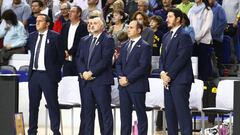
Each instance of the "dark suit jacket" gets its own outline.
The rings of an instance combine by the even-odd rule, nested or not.
[[[128,44],[131,42],[128,42],[121,48],[120,55],[117,61],[116,65],[116,69],[118,76],[126,76],[130,84],[126,87],[125,88],[133,92],[145,92],[149,91],[149,84],[148,79],[149,73],[149,69],[151,65],[151,56],[152,52],[151,51],[151,46],[145,41],[141,38],[135,45],[130,54],[127,61],[126,60]],[[119,89],[122,89],[123,87],[122,88],[119,84]]]
[[[58,34],[50,30],[48,30],[45,46],[45,58],[44,56],[46,71],[50,79],[55,82],[59,82],[61,79],[61,69],[64,59],[64,50],[60,39]],[[38,37],[38,32],[34,32],[30,34],[28,39],[27,42],[27,47],[30,51],[31,52],[31,56],[29,70],[29,80],[31,79],[32,73],[33,64],[35,53],[35,48]]]
[[[89,51],[89,47],[91,44],[92,39],[93,37],[92,36],[88,36],[82,40],[81,40],[79,48],[80,52],[79,57],[77,61],[78,68],[79,73],[83,73],[85,71],[89,71],[89,70],[93,73],[93,77],[95,77],[95,79],[91,81],[82,81],[84,84],[89,83],[96,86],[101,85],[112,85],[114,81],[113,82],[112,65],[112,58],[114,51],[114,47],[115,47],[113,38],[112,38],[105,32],[103,32],[100,36],[96,43],[90,62],[90,67],[89,69],[87,68]]]
[[[193,46],[191,39],[191,37],[186,33],[185,32],[182,27],[180,27],[173,36],[171,40],[170,35],[169,37],[170,32],[166,33],[163,38],[162,44],[162,48],[159,63],[160,72],[163,71],[167,72],[171,79],[171,84],[169,85],[192,83],[194,78],[192,69],[191,58]],[[166,48],[167,45],[167,50]]]
[[[71,22],[66,23],[63,27],[61,31],[61,38],[63,42],[64,50],[67,50],[69,54],[73,56],[73,61],[75,61],[75,56],[78,49],[78,47],[80,39],[88,34],[87,28],[87,24],[83,21],[81,20],[78,27],[77,28],[75,34],[73,45],[71,49],[68,49],[68,36],[69,30],[71,23]]]

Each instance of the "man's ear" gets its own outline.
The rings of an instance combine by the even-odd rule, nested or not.
[[[176,22],[180,23],[181,25],[181,19],[182,18],[178,17],[176,18]]]

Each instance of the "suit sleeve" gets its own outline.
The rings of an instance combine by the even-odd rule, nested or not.
[[[133,83],[140,78],[148,75],[149,70],[151,63],[151,49],[150,45],[143,46],[141,55],[138,59],[139,63],[139,66],[133,70],[130,74],[127,75],[127,78],[130,83]]]
[[[179,42],[179,46],[176,52],[177,53],[176,57],[173,62],[169,71],[166,71],[170,77],[172,81],[173,80],[174,80],[179,72],[181,72],[181,70],[186,64],[191,59],[193,46],[190,36],[186,34],[183,34],[182,37],[180,37],[181,40]]]
[[[124,45],[121,49],[120,54],[116,62],[116,68],[117,76],[119,77],[120,76],[124,76],[122,69],[123,64],[122,66],[123,63],[122,62],[123,57],[122,59],[123,53],[122,54],[124,47]]]
[[[102,58],[97,64],[93,66],[90,70],[93,74],[94,77],[95,75],[95,77],[99,75],[101,73],[106,69],[109,68],[110,65],[112,65],[112,58],[114,53],[114,49],[115,47],[113,38],[106,38],[106,41],[104,38],[104,42],[102,46]]]
[[[84,48],[84,44],[85,42],[84,41],[86,40],[81,39],[79,43],[79,47],[76,58],[77,59],[77,63],[76,63],[78,70],[79,73],[82,73],[87,70],[84,60],[84,50],[83,52]]]
[[[57,35],[56,39],[55,43],[56,41],[56,46],[58,54],[59,66],[61,67],[63,65],[64,59],[64,48],[62,42],[61,36],[59,35]]]

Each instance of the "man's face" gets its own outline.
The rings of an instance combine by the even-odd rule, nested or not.
[[[143,17],[141,14],[138,14],[136,17],[136,19],[139,23],[143,25],[144,18]]]
[[[93,33],[100,33],[103,29],[103,25],[101,21],[102,20],[98,18],[94,18],[93,20],[92,18],[91,31]]]
[[[36,24],[36,29],[39,31],[43,31],[47,29],[49,25],[48,21],[47,23],[46,20],[45,16],[41,15],[39,15],[38,17],[37,15]]]
[[[71,21],[74,20],[79,19],[80,15],[80,13],[78,12],[76,7],[72,7],[70,10],[69,14],[69,18]]]
[[[216,0],[208,0],[210,6],[213,6],[215,4]]]
[[[144,2],[140,1],[138,3],[138,11],[146,12],[147,11],[147,7],[146,7]]]
[[[170,28],[172,28],[176,26],[177,25],[176,22],[177,24],[177,19],[174,14],[173,12],[168,12],[166,22],[167,20],[167,26]]]
[[[62,4],[60,8],[61,14],[61,15],[65,17],[69,16],[69,12],[70,10],[67,5],[68,4]]]
[[[92,19],[88,19],[87,28],[88,32],[91,33],[92,33],[91,28],[92,22],[93,24]]]
[[[38,2],[33,2],[31,6],[33,14],[34,13],[40,13],[41,9],[42,11],[42,6],[41,8]]]
[[[13,3],[16,4],[16,5],[21,3],[21,0],[13,0]]]
[[[159,27],[159,25],[157,21],[152,19],[150,22],[150,24],[149,24],[151,29],[155,29]]]
[[[171,0],[162,0],[162,3],[164,7],[169,7],[171,4]]]
[[[140,32],[141,30],[137,28],[137,21],[132,21],[129,23],[128,30],[128,37],[130,38],[134,38],[139,36],[140,34]]]

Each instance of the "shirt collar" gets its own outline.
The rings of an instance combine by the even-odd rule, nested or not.
[[[48,30],[46,30],[42,33],[39,32],[39,36],[40,34],[47,35]]]
[[[172,35],[173,37],[176,32],[181,26],[181,25],[178,26],[171,29]]]
[[[130,39],[130,40],[135,42],[133,43],[137,43],[138,41],[138,40],[142,37],[140,36],[133,39]]]
[[[93,36],[93,38],[96,37],[98,40],[99,38],[102,33],[101,33],[96,36]]]

